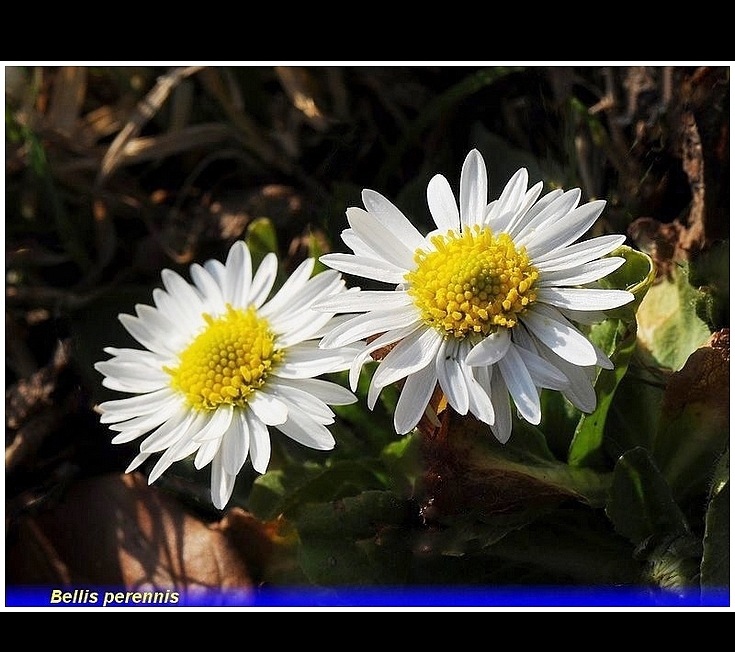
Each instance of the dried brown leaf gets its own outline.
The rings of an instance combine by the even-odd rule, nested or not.
[[[270,540],[264,527],[254,518],[240,509],[230,510],[219,523],[208,524],[183,508],[173,497],[147,484],[143,477],[138,473],[125,475],[112,474],[82,479],[71,487],[56,506],[36,515],[25,517],[9,527],[7,543],[7,583],[14,585],[50,585],[73,588],[82,585],[113,586],[128,589],[172,589],[191,596],[201,592],[234,591],[248,593],[257,582],[270,551]]]

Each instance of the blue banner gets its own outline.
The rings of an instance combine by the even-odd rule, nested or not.
[[[112,587],[5,587],[5,607],[47,607],[52,608],[85,607],[124,608],[133,609],[143,607],[169,608],[188,607],[469,607],[730,607],[730,590],[664,590],[653,587],[612,587],[608,588],[564,587],[472,587],[465,587],[323,588],[303,587],[281,588],[259,588],[232,590],[210,590],[199,588],[177,589],[136,589]]]

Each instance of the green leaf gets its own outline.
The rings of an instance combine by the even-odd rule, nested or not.
[[[713,331],[727,327],[729,323],[729,240],[715,243],[710,247],[693,255],[690,265],[690,283],[699,289],[699,296],[695,308],[698,317],[708,324],[709,328]]]
[[[258,266],[267,253],[278,253],[278,238],[276,229],[272,221],[266,217],[260,217],[251,221],[248,225],[246,230],[245,239],[253,259],[254,266]]]
[[[560,507],[541,516],[528,525],[511,531],[484,551],[489,557],[482,565],[503,568],[516,566],[514,573],[519,578],[526,574],[525,583],[594,586],[630,585],[638,582],[643,565],[633,557],[631,544],[623,538],[616,535],[601,510],[591,510],[581,505]],[[518,583],[518,579],[507,578],[507,583]]]
[[[359,495],[332,502],[305,505],[293,520],[300,539],[299,561],[305,575],[315,584],[325,586],[355,586],[377,584],[403,584],[410,573],[410,542],[404,535],[392,536],[396,532],[400,533],[411,515],[409,505],[390,492],[366,491]]]
[[[629,539],[637,548],[636,557],[646,562],[641,580],[668,590],[688,589],[696,584],[699,572],[698,568],[702,554],[701,543],[691,532],[686,518],[674,499],[670,488],[656,466],[649,452],[641,447],[624,453],[615,466],[613,484],[606,512],[617,532]]]
[[[730,583],[730,568],[729,563],[730,541],[730,528],[729,511],[730,499],[729,476],[729,453],[724,455],[718,466],[707,511],[703,547],[703,554],[701,568],[701,583],[703,587],[711,587],[715,588],[728,587]]]
[[[603,442],[606,420],[619,384],[628,371],[628,366],[636,346],[636,329],[635,322],[627,322],[623,320],[609,320],[593,327],[591,338],[608,356],[614,365],[614,369],[602,369],[595,384],[597,399],[596,409],[591,414],[582,416],[579,421],[569,451],[569,464],[577,466],[604,466]]]
[[[385,447],[381,455],[381,459],[387,470],[387,480],[390,489],[401,495],[411,496],[415,494],[419,487],[423,466],[421,452],[420,438],[415,435],[408,435],[396,441],[392,442]]]
[[[335,461],[326,467],[289,465],[287,469],[267,473],[256,480],[250,495],[248,505],[252,512],[262,518],[272,518],[281,513],[288,514],[297,511],[305,504],[327,502],[369,490],[382,489],[386,486],[378,468],[372,468],[368,461]]]
[[[590,328],[590,338],[610,359],[614,366],[611,370],[601,369],[595,385],[597,404],[595,411],[580,418],[570,446],[568,458],[570,464],[577,466],[602,466],[604,462],[603,441],[607,417],[619,384],[627,372],[637,342],[636,309],[653,283],[655,271],[652,261],[648,255],[627,247],[621,247],[610,255],[623,257],[626,262],[617,270],[601,281],[601,286],[611,289],[626,289],[633,293],[635,298],[632,303],[611,312],[612,318]]]
[[[694,351],[706,342],[711,333],[709,327],[697,314],[697,305],[704,297],[703,293],[690,285],[687,266],[681,265],[673,268],[671,278],[663,277],[649,291],[641,302],[637,315],[639,330],[639,341],[657,365],[673,370],[679,370]]]
[[[618,532],[629,539],[635,545],[640,545],[653,536],[663,537],[679,536],[689,534],[689,527],[685,518],[673,497],[670,488],[653,461],[649,452],[642,448],[636,448],[627,452],[619,458],[614,469],[612,486],[606,512]]]

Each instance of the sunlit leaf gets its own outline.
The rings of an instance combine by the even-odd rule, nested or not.
[[[650,354],[655,362],[664,367],[679,371],[691,353],[706,342],[711,333],[706,323],[699,318],[696,311],[698,301],[703,297],[702,293],[690,284],[686,266],[673,266],[672,271],[672,278],[662,278],[652,286],[640,305],[637,314],[640,342]]]

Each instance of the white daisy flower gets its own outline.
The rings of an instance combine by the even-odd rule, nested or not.
[[[326,426],[334,422],[334,414],[328,405],[346,405],[357,399],[345,388],[314,376],[347,369],[361,347],[322,349],[317,344],[334,315],[313,310],[314,302],[344,293],[346,288],[338,272],[330,270],[311,277],[315,259],[306,259],[268,302],[279,264],[274,254],[267,255],[253,276],[250,252],[242,241],[230,248],[225,265],[215,259],[190,268],[193,285],[168,268],[162,272],[163,289],[153,290],[154,306],[136,305],[136,316],[121,313],[119,320],[144,349],[104,348],[113,357],[94,366],[104,377],[103,386],[135,396],[101,403],[101,421],[117,433],[112,443],[127,443],[149,433],[140,444],[140,452],[126,471],[133,471],[151,455],[163,452],[149,475],[151,484],[173,463],[195,454],[194,464],[198,470],[211,463],[211,495],[214,506],[223,510],[232,493],[236,477],[248,457],[257,473],[265,473],[272,453],[268,425],[303,445],[318,450],[331,450],[336,442]]]
[[[375,371],[367,394],[371,410],[384,386],[405,379],[393,420],[399,435],[413,430],[423,415],[438,383],[450,407],[463,416],[469,412],[490,426],[498,440],[505,443],[511,434],[511,398],[520,416],[535,425],[541,421],[540,388],[560,390],[580,411],[592,412],[597,402],[593,386],[596,367],[612,368],[611,362],[573,323],[592,323],[605,319],[603,311],[625,305],[635,297],[628,291],[597,289],[593,284],[622,265],[625,259],[605,256],[624,243],[625,235],[606,235],[573,244],[590,229],[604,208],[604,200],[580,205],[581,190],[554,190],[540,198],[542,182],[528,189],[528,170],[518,169],[497,200],[489,204],[485,161],[475,149],[466,157],[461,174],[458,203],[446,177],[436,174],[428,184],[426,199],[437,229],[424,237],[390,201],[373,190],[362,191],[365,210],[354,207],[347,210],[348,227],[341,237],[354,254],[332,253],[320,258],[327,265],[342,272],[392,284],[394,290],[350,292],[319,302],[317,308],[340,313],[361,313],[336,326],[320,343],[326,350],[367,339],[370,343],[351,364],[350,383],[354,390],[363,364],[380,348],[392,346]]]

